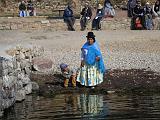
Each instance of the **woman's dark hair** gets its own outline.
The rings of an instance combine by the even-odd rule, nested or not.
[[[105,0],[104,2],[104,6],[106,6],[106,3],[110,3],[112,5],[111,1],[109,0]]]
[[[160,0],[156,0],[155,4],[157,4],[159,2],[158,6],[159,4],[160,6]]]

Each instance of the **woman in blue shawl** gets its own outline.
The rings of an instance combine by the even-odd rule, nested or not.
[[[99,47],[95,39],[95,36],[93,32],[88,32],[87,38],[87,42],[85,43],[81,49],[81,67],[77,77],[77,81],[80,82],[81,85],[87,86],[91,86],[93,87],[103,82],[103,75],[105,71],[105,69],[103,61],[101,52]]]

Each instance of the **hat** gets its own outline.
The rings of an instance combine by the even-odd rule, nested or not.
[[[151,3],[147,2],[146,1],[146,5],[149,5]]]
[[[88,5],[89,7],[89,3],[87,2],[83,5],[87,7]]]
[[[64,70],[67,66],[68,68],[68,65],[64,63],[61,63],[60,66],[61,70]]]
[[[93,32],[88,32],[88,35],[85,37],[90,38],[94,38],[95,36]]]
[[[98,4],[98,9],[102,9],[104,7],[100,4]]]

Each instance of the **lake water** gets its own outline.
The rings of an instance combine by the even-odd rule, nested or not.
[[[13,107],[8,110],[5,111],[3,116],[0,120],[160,120],[160,96],[158,95],[143,95],[145,96],[131,95],[129,96],[112,94],[106,95],[100,95],[78,94],[62,94],[51,98],[48,98],[36,96],[27,96],[26,100],[20,103],[16,103]]]

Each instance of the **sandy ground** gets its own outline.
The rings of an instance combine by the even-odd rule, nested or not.
[[[130,69],[134,68],[138,69],[145,68],[150,68],[151,70],[160,72],[160,31],[94,31],[97,40],[101,48],[106,67],[108,69]],[[76,67],[79,65],[80,59],[80,49],[82,45],[86,42],[86,36],[88,31],[78,32],[56,31],[58,32],[48,31],[35,31],[0,31],[0,56],[6,56],[5,50],[10,49],[8,48],[13,48],[18,45],[26,46],[24,47],[35,45],[42,46],[46,49],[46,53],[54,62],[55,68],[56,70],[61,61],[67,63],[70,65]]]

